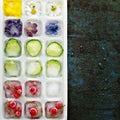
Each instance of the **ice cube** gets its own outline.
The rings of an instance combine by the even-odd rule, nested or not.
[[[28,97],[39,97],[41,94],[41,83],[38,81],[27,81],[25,85],[25,90],[26,88],[25,92],[26,92],[25,96]]]
[[[42,108],[40,103],[36,101],[28,101],[27,103],[26,101],[25,108],[25,115],[27,118],[36,119],[40,118],[42,115]]]
[[[46,73],[47,77],[59,77],[61,74],[62,66],[60,61],[54,59],[50,59],[52,60],[47,61],[46,66]]]
[[[46,88],[46,92],[48,97],[58,97],[60,95],[61,91],[61,84],[58,82],[48,82]]]
[[[42,65],[40,61],[28,61],[26,65],[26,73],[27,75],[32,77],[36,77],[40,75],[42,71]],[[31,70],[31,68],[32,68],[32,69]]]
[[[19,99],[17,98],[21,97],[22,93],[22,87],[20,82],[18,81],[6,81],[4,87],[5,92],[5,96],[8,98],[12,98]]]
[[[20,75],[21,71],[21,65],[19,61],[11,60],[7,60],[6,62],[5,60],[4,67],[4,71],[6,76],[12,77],[16,77]]]
[[[59,101],[48,101],[45,105],[45,114],[47,118],[62,118],[63,114],[63,111],[64,107],[63,102]]]
[[[5,104],[5,117],[8,118],[20,118],[22,114],[22,106],[20,102],[16,101],[6,101]]]

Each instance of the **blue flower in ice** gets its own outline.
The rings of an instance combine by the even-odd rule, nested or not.
[[[60,31],[60,26],[58,21],[53,21],[51,22],[50,22],[46,24],[46,34],[49,35],[58,35]]]

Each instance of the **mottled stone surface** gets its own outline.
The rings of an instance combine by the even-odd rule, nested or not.
[[[69,117],[68,120],[120,120],[120,0],[68,0],[68,9],[69,14],[68,19],[68,72],[69,79],[68,77],[69,89],[69,107],[68,112]]]

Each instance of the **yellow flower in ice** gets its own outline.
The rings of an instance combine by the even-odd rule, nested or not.
[[[22,14],[22,0],[5,0],[3,1],[3,5],[4,15],[7,16],[11,16],[15,17],[20,18]]]

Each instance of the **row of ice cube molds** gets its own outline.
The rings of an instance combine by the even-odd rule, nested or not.
[[[61,35],[63,30],[61,21],[57,20],[51,20],[47,21],[45,25],[43,26],[41,21],[40,20],[32,19],[27,20],[24,22],[23,22],[19,19],[9,19],[5,21],[5,23],[4,32],[7,37],[20,37],[22,34],[23,32],[27,37],[42,36],[40,35],[44,34],[43,32],[42,34],[44,28],[45,30],[45,34],[45,35],[50,36],[59,36]],[[24,29],[24,33],[23,31]]]
[[[22,85],[20,80],[8,80],[4,82],[4,96],[7,98],[13,98],[18,99],[22,97],[35,98],[39,98],[40,96],[40,99],[43,95],[43,88],[42,84],[43,84],[45,83],[41,83],[40,80],[26,80],[25,84],[22,83]],[[47,81],[45,85],[44,94],[46,96],[49,98],[61,97],[62,95],[62,90],[63,92],[62,87],[63,89],[61,81]]]
[[[34,57],[43,56],[41,55],[45,54],[49,57],[60,57],[62,56],[64,51],[63,46],[61,42],[63,40],[59,41],[60,40],[56,41],[58,40],[54,41],[51,41],[51,40],[44,42],[45,43],[44,45],[44,49],[43,47],[43,40],[36,39],[32,39],[26,40],[23,44],[23,41],[21,40],[16,39],[12,38],[11,38],[5,41],[4,49],[4,52],[7,57],[12,57],[10,58],[17,57],[18,57],[24,54],[24,52],[26,56],[30,57]]]
[[[2,0],[4,1],[3,4],[4,15],[7,16],[11,16],[20,18],[20,17],[24,15],[25,16],[36,16],[45,15],[54,17],[55,16],[60,16],[62,15],[63,7],[63,1],[59,0],[48,0],[44,1],[36,0],[37,1],[31,0],[24,0],[24,2],[23,2],[24,4],[22,4],[22,0]],[[17,11],[14,10],[18,9],[17,10]]]
[[[60,61],[53,59],[49,60],[46,63],[46,67],[42,66],[42,63],[40,61],[36,60],[30,60],[25,62],[25,66],[24,67],[25,71],[24,75],[25,75],[29,77],[34,77],[32,78],[40,76],[42,73],[43,69],[47,69],[46,70],[45,76],[53,78],[55,77],[59,77],[62,76],[62,65]],[[21,75],[21,72],[23,68],[22,69],[23,65],[21,68],[21,63],[20,61],[12,60],[6,60],[4,64],[4,70],[5,76],[10,77],[17,77]]]
[[[42,117],[44,111],[45,115],[45,117],[48,118],[62,118],[63,116],[63,108],[65,107],[61,101],[48,101],[45,103],[45,107],[43,109],[41,103],[38,101],[27,101],[24,106],[24,107],[23,109],[22,107],[22,103],[18,101],[14,100],[9,100],[7,101],[6,101],[4,105],[5,105],[5,117],[8,118],[21,118],[22,116],[22,110],[24,109],[24,114],[26,118],[33,119],[40,119],[38,118]]]

